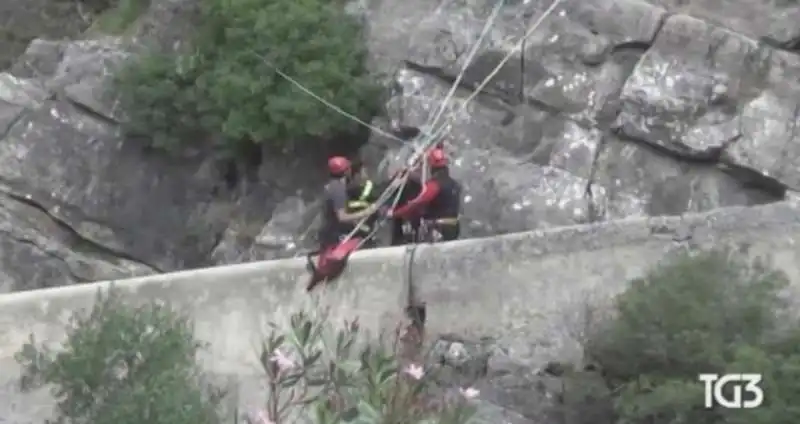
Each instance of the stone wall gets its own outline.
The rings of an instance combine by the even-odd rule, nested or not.
[[[731,243],[755,256],[767,257],[795,281],[800,281],[800,253],[794,241],[800,234],[800,206],[788,201],[759,207],[719,209],[708,213],[666,218],[633,219],[424,246],[378,249],[355,254],[345,275],[337,283],[310,296],[304,292],[305,262],[301,259],[260,262],[195,270],[117,281],[115,285],[131,293],[134,299],[169,301],[195,316],[198,337],[210,343],[206,365],[214,374],[253,379],[257,344],[266,334],[268,322],[282,323],[292,311],[307,308],[330,308],[331,318],[336,321],[358,317],[363,327],[374,335],[394,329],[402,320],[408,302],[426,305],[428,337],[433,338],[450,332],[473,340],[490,336],[508,351],[512,359],[537,368],[554,358],[580,360],[580,342],[585,324],[601,313],[630,280],[661,260],[669,250],[690,246],[720,246]],[[40,341],[57,342],[64,336],[64,327],[70,314],[91,306],[98,289],[109,287],[110,282],[96,283],[0,295],[0,357],[3,385],[9,392],[0,398],[28,406],[35,404],[10,390],[16,370],[12,357],[33,332]]]

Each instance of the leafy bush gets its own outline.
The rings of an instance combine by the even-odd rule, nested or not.
[[[347,14],[341,4],[327,0],[203,0],[197,35],[193,41],[194,51],[172,60],[164,56],[147,57],[130,63],[117,79],[122,106],[130,115],[129,132],[155,134],[155,144],[160,147],[178,147],[203,140],[197,133],[224,137],[223,147],[240,143],[267,143],[283,148],[353,132],[357,129],[354,122],[303,92],[276,72],[277,68],[326,100],[359,117],[367,119],[375,112],[380,92],[375,80],[366,69],[367,54],[362,25],[358,19]]]
[[[791,400],[800,398],[800,326],[788,316],[780,294],[789,282],[783,274],[770,270],[760,261],[751,262],[729,251],[710,251],[692,254],[683,253],[654,269],[643,278],[633,281],[630,289],[618,298],[614,318],[592,336],[586,347],[587,355],[600,365],[616,399],[615,408],[619,423],[677,424],[686,423],[743,423],[799,422],[800,408]],[[762,407],[754,409],[705,409],[704,404],[704,384],[697,379],[699,373],[762,373],[765,401]]]
[[[75,315],[67,331],[67,338],[61,349],[55,352],[38,345],[33,338],[17,355],[17,359],[24,367],[22,390],[28,390],[47,383],[54,386],[53,393],[57,401],[57,423],[85,424],[217,424],[216,406],[223,394],[219,391],[202,383],[195,362],[195,356],[201,345],[193,338],[193,330],[188,320],[166,307],[153,304],[142,307],[128,306],[116,291],[111,291],[108,295],[98,294],[96,304],[88,316]]]
[[[120,100],[128,118],[126,132],[131,135],[150,139],[150,147],[168,150],[173,150],[179,146],[178,141],[196,141],[207,130],[214,127],[202,119],[204,94],[196,84],[199,72],[197,62],[174,57],[172,54],[152,53],[138,59],[129,66],[122,69],[116,74],[122,93]]]
[[[270,392],[264,410],[249,420],[253,424],[273,423],[277,424],[303,422],[298,417],[307,417],[315,424],[336,424],[341,423],[364,424],[461,424],[470,422],[476,410],[465,400],[477,396],[477,391],[470,388],[461,388],[458,395],[443,396],[435,391],[428,372],[420,365],[402,361],[397,353],[400,346],[394,343],[393,348],[358,343],[358,322],[346,323],[344,330],[332,331],[324,320],[315,320],[301,313],[291,317],[291,330],[285,334],[275,330],[262,347],[261,363],[265,372]]]
[[[195,356],[202,346],[194,338],[190,321],[166,307],[153,304],[141,307],[128,306],[115,290],[106,295],[98,294],[96,304],[88,316],[75,315],[68,329],[66,340],[61,349],[54,351],[38,345],[33,338],[16,356],[24,368],[21,388],[28,390],[46,384],[52,385],[57,402],[57,422],[72,424],[215,424],[227,421],[220,418],[222,391],[202,383]],[[289,330],[284,332],[273,325],[272,333],[263,344],[260,358],[269,390],[262,409],[248,419],[253,424],[311,423],[316,424],[466,424],[475,412],[467,400],[478,394],[476,390],[467,387],[443,396],[422,366],[401,359],[398,355],[400,345],[368,344],[359,339],[358,322],[345,323],[345,329],[335,330],[323,319],[299,313],[291,316]]]

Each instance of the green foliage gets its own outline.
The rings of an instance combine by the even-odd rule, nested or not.
[[[195,363],[195,356],[201,345],[193,338],[193,330],[188,320],[167,307],[153,304],[142,307],[129,306],[115,290],[106,295],[98,294],[96,304],[88,316],[74,315],[67,330],[67,337],[61,349],[53,351],[37,345],[33,337],[16,356],[25,369],[21,389],[28,390],[43,384],[51,384],[57,401],[57,423],[116,424],[205,424],[217,423],[216,406],[222,396],[221,392],[202,384]]]
[[[270,392],[263,414],[276,424],[297,422],[298,413],[310,417],[313,424],[336,424],[341,423],[364,424],[462,424],[470,422],[476,410],[462,396],[452,399],[438,399],[431,393],[432,379],[421,367],[412,363],[402,364],[395,349],[357,343],[359,328],[357,323],[346,323],[344,330],[334,331],[322,320],[315,320],[302,313],[291,317],[291,330],[286,333],[275,331],[262,346],[261,360]],[[251,419],[252,424],[259,422]]]
[[[32,338],[15,357],[23,365],[22,390],[29,390],[45,384],[51,385],[57,401],[57,424],[218,424],[226,421],[221,419],[222,392],[203,383],[195,357],[202,345],[194,339],[191,321],[167,307],[154,304],[138,307],[129,305],[119,293],[113,290],[106,295],[99,293],[94,307],[87,316],[74,315],[67,329],[66,341],[55,351],[39,345]],[[299,313],[291,316],[289,331],[279,331],[277,325],[261,347],[260,358],[268,390],[261,416],[250,420],[252,424],[285,424],[297,422],[319,424],[468,424],[476,411],[467,400],[474,395],[471,388],[460,395],[442,397],[432,391],[433,380],[421,366],[401,360],[397,352],[400,345],[369,344],[360,339],[358,322],[345,323],[344,329],[334,330],[325,319]]]
[[[770,270],[760,262],[752,262],[728,251],[710,251],[691,254],[683,253],[654,269],[643,278],[633,281],[630,289],[618,298],[615,317],[592,336],[586,346],[587,354],[601,366],[607,381],[616,396],[615,407],[619,423],[634,424],[748,423],[799,422],[800,410],[791,400],[800,397],[800,326],[788,317],[779,293],[789,284],[785,276]],[[764,375],[765,403],[761,408],[749,409],[704,409],[704,384],[697,379],[699,373],[760,373]]]
[[[129,135],[149,138],[151,147],[168,150],[177,149],[179,140],[194,141],[201,137],[209,122],[202,119],[203,102],[204,96],[200,88],[195,85],[199,72],[196,62],[187,60],[181,61],[169,54],[153,53],[141,58],[116,74],[122,94],[120,101],[128,119],[126,130]]]
[[[297,81],[317,95],[354,115],[367,119],[376,111],[380,89],[366,67],[367,54],[362,25],[356,18],[348,15],[340,4],[326,0],[203,0],[194,51],[176,59],[158,56],[132,61],[117,79],[122,106],[130,115],[129,131],[138,134],[154,134],[154,144],[159,147],[178,148],[204,139],[198,133],[225,138],[219,147],[237,149],[238,143],[265,143],[282,148],[292,148],[308,142],[354,132],[356,128],[353,122],[307,94],[277,73],[276,68]]]

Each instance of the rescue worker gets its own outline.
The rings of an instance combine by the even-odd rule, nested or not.
[[[413,217],[409,219],[398,216],[394,217],[390,217],[392,222],[391,245],[394,246],[412,243],[415,241],[417,232],[419,228],[419,216]],[[407,179],[405,185],[402,186],[398,201],[398,207],[404,206],[420,194],[422,187],[418,173],[412,173]]]
[[[325,202],[323,216],[323,224],[319,236],[320,245],[322,250],[339,243],[350,231],[357,222],[376,213],[378,209],[377,205],[371,204],[357,211],[349,212],[347,207],[348,197],[348,189],[353,176],[352,164],[346,157],[337,156],[328,159],[328,169],[330,176],[330,180],[325,187]]]
[[[413,243],[416,238],[416,234],[419,227],[419,221],[418,217],[410,220],[399,218],[391,218],[391,237],[390,244],[393,246]],[[421,185],[418,173],[412,173],[402,186],[397,205],[401,206],[413,199],[421,192]],[[392,134],[406,142],[410,142],[420,136],[421,132],[420,128],[412,126],[402,125],[397,121],[392,121],[390,127]],[[398,175],[391,175],[389,179],[394,179]]]
[[[366,172],[360,159],[356,159],[351,162],[351,167],[352,177],[348,189],[347,213],[355,213],[364,210],[379,200],[381,192],[374,182],[370,180]],[[359,228],[354,235],[366,240],[363,247],[370,248],[376,246],[375,237],[367,238],[374,235],[373,232],[377,224],[378,214],[372,214]],[[349,231],[353,231],[354,225],[349,225]]]
[[[422,184],[421,190],[418,195],[405,204],[388,212],[387,216],[394,218],[410,219],[419,216],[423,227],[433,230],[437,240],[445,241],[456,240],[460,234],[459,213],[460,215],[462,186],[450,176],[447,157],[443,149],[438,145],[427,153],[427,160],[430,173],[429,179]]]

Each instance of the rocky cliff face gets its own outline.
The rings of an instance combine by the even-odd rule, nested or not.
[[[103,93],[103,82],[113,65],[126,57],[124,44],[113,38],[66,42],[35,41],[11,71],[0,75],[0,212],[4,216],[0,233],[1,291],[36,288],[202,266],[215,261],[235,261],[247,253],[248,244],[238,245],[238,232],[248,232],[250,245],[281,201],[315,182],[313,174],[305,179],[293,170],[302,167],[289,161],[267,161],[257,178],[262,183],[231,190],[216,162],[199,157],[169,158],[143,150],[137,142],[126,142],[119,136],[117,110]],[[295,218],[289,225],[302,225],[303,202],[294,196],[281,208],[291,210]],[[267,237],[262,257],[268,257],[271,240]],[[287,232],[300,232],[292,226]]]
[[[632,0],[562,1],[495,76],[483,92],[449,123],[455,175],[466,184],[465,211],[468,237],[640,215],[676,214],[725,206],[762,204],[780,199],[800,187],[797,139],[800,59],[793,51],[800,37],[796,22],[800,7],[748,0],[661,1],[648,3]],[[308,165],[269,157],[248,183],[231,190],[217,165],[199,155],[172,160],[147,151],[118,135],[119,118],[113,104],[100,95],[110,67],[126,57],[127,44],[115,37],[58,42],[39,40],[0,78],[0,210],[4,217],[0,237],[0,292],[289,255],[315,214],[308,208],[320,175],[308,175]],[[392,120],[405,125],[423,126],[464,65],[469,65],[449,110],[454,112],[550,5],[549,1],[507,1],[475,60],[466,64],[466,53],[477,39],[494,4],[490,0],[404,1],[377,0],[355,5],[371,27],[370,44],[377,68],[395,75],[394,94],[377,126]],[[139,31],[170,45],[180,42],[178,19],[191,9],[192,0],[154,2]],[[376,159],[392,154],[396,146],[376,135],[365,153]]]
[[[733,205],[747,205],[772,201],[797,188],[796,158],[797,90],[800,59],[790,50],[800,30],[790,22],[799,8],[746,2],[695,1],[685,7],[678,2],[647,3],[633,0],[565,1],[560,3],[486,87],[482,94],[451,122],[451,137],[458,155],[454,172],[467,183],[470,199],[465,212],[472,222],[472,234],[477,235],[645,214],[666,215]],[[455,80],[495,3],[488,1],[452,1],[439,4],[421,1],[373,8],[369,17],[375,28],[373,45],[383,64],[404,64],[396,78],[399,91],[390,104],[391,118],[407,125],[421,126]],[[523,1],[506,4],[475,60],[467,66],[460,93],[450,106],[454,111],[517,43],[552,2]]]

